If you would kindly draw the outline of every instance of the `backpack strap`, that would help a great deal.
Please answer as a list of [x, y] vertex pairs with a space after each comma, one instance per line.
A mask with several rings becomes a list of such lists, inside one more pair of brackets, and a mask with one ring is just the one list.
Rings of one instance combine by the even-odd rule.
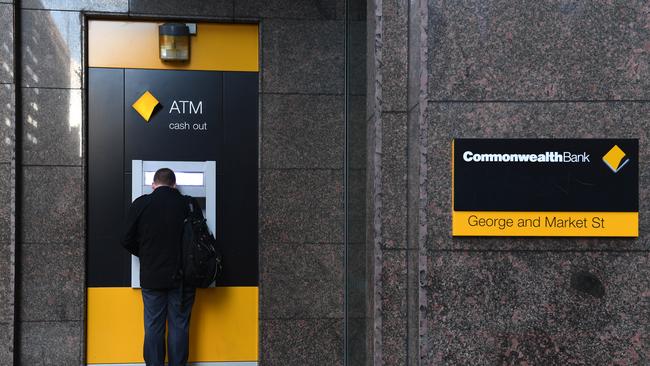
[[189, 208], [189, 215], [191, 215], [193, 214], [195, 209], [194, 206], [194, 200], [192, 196], [187, 195], [183, 196], [185, 197], [187, 204]]
[[194, 197], [187, 195], [183, 196], [186, 198], [188, 207], [189, 207], [189, 212], [188, 217], [191, 217], [200, 219], [204, 219], [204, 216], [200, 206], [197, 199]]
[[[181, 243], [180, 248], [180, 256], [179, 260], [180, 270], [179, 268], [180, 276], [180, 281], [179, 292], [180, 290], [179, 299], [180, 299], [179, 304], [179, 310], [182, 314], [183, 310], [183, 297], [185, 285], [184, 272], [183, 263], [184, 259], [183, 254], [183, 243]], [[189, 209], [189, 213], [187, 216], [186, 220], [194, 216], [195, 216], [197, 202], [192, 196], [186, 195], [183, 197], [186, 199], [187, 205]], [[184, 230], [185, 228], [185, 222], [184, 224]]]

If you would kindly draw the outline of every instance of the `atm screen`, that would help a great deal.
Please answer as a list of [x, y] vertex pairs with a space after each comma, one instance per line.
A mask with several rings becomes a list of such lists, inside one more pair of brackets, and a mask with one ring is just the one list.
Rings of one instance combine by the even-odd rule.
[[[204, 173], [196, 172], [175, 172], [176, 182], [177, 186], [204, 186]], [[151, 185], [153, 182], [155, 171], [145, 171], [144, 174], [144, 184]]]

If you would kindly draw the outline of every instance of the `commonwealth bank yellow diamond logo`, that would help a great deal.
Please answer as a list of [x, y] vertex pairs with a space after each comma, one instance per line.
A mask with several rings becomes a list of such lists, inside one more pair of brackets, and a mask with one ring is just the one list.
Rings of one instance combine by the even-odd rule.
[[612, 149], [610, 149], [608, 153], [603, 156], [603, 161], [615, 174], [624, 166], [629, 162], [629, 159], [625, 159], [626, 155], [616, 144]]
[[141, 97], [132, 104], [132, 107], [141, 115], [144, 120], [148, 122], [155, 108], [159, 105], [159, 101], [147, 90]]

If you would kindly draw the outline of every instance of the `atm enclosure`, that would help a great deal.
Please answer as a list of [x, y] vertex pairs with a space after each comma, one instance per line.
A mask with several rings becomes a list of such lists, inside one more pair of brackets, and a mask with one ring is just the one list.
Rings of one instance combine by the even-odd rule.
[[[214, 365], [228, 364], [255, 365], [258, 355], [258, 72], [242, 72], [130, 69], [90, 67], [88, 73], [88, 223], [87, 270], [88, 304], [87, 356], [89, 365], [142, 364], [142, 302], [139, 291], [138, 262], [120, 244], [126, 212], [133, 199], [150, 192], [152, 175], [158, 168], [167, 167], [176, 171], [180, 192], [197, 197], [224, 256], [223, 274], [212, 288], [198, 291], [192, 317], [190, 361]], [[148, 122], [131, 105], [147, 91], [159, 101]]]

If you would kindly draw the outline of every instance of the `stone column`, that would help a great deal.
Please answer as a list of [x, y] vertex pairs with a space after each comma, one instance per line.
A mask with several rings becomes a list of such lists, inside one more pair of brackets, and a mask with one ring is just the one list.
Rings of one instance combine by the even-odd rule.
[[16, 86], [14, 64], [14, 30], [15, 26], [13, 1], [0, 1], [0, 58], [0, 364], [12, 365], [14, 357], [14, 311], [15, 289], [15, 249], [16, 242], [15, 221], [16, 217], [15, 212], [16, 157], [15, 150], [15, 90]]
[[120, 0], [101, 2], [82, 1], [72, 2], [24, 0], [21, 4], [21, 54], [21, 116], [21, 166], [16, 168], [21, 170], [20, 225], [20, 256], [16, 266], [19, 282], [17, 325], [20, 334], [18, 356], [20, 364], [38, 364], [46, 361], [53, 364], [68, 365], [81, 364], [85, 353], [85, 187], [84, 95], [83, 11], [114, 12], [127, 13], [128, 0]]
[[409, 315], [413, 315], [414, 297], [410, 291], [414, 288], [409, 282], [409, 261], [413, 260], [412, 252], [418, 248], [410, 245], [409, 230], [409, 181], [408, 120], [409, 102], [408, 98], [409, 44], [409, 3], [405, 1], [374, 0], [369, 2], [368, 25], [368, 114], [369, 118], [368, 155], [368, 206], [369, 232], [368, 237], [369, 279], [369, 364], [380, 365], [407, 365], [409, 361], [408, 335], [409, 331]]
[[344, 1], [299, 2], [267, 1], [234, 2], [236, 18], [255, 17], [260, 19], [261, 39], [261, 74], [260, 218], [260, 362], [264, 365], [307, 365], [314, 364], [343, 365], [344, 297], [344, 248], [343, 240], [344, 218], [343, 196], [344, 102]]

